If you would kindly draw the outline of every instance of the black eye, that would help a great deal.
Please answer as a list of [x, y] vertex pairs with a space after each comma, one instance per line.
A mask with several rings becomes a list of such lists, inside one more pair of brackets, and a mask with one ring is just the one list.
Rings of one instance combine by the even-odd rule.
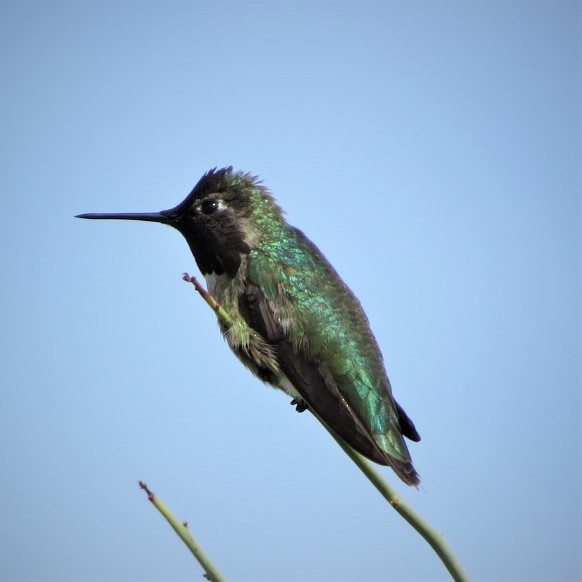
[[201, 205], [201, 210], [204, 214], [208, 215], [212, 214], [218, 210], [220, 206], [218, 201], [214, 199], [207, 199], [209, 200], [204, 200]]

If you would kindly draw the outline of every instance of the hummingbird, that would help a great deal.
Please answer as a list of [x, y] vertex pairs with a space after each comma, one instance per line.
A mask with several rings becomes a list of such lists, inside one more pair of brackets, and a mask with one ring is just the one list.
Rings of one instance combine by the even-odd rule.
[[279, 205], [257, 176], [228, 168], [208, 170], [180, 204], [171, 209], [147, 213], [120, 213], [80, 214], [78, 218], [150, 221], [172, 226], [184, 236], [210, 292], [233, 320], [228, 326], [219, 320], [220, 329], [234, 355], [263, 382], [287, 393], [297, 411], [311, 410], [343, 441], [370, 460], [391, 467], [405, 483], [416, 487], [420, 482], [403, 437], [418, 442], [420, 437], [413, 423], [394, 398], [380, 349], [360, 303], [323, 254], [300, 230], [288, 224]]

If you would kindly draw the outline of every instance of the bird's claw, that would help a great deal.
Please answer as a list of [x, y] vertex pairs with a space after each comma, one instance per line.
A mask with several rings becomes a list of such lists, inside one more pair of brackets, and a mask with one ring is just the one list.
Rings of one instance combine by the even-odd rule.
[[290, 403], [292, 406], [296, 406], [296, 411], [300, 413], [305, 411], [308, 407], [306, 403], [295, 398], [293, 399], [292, 399]]

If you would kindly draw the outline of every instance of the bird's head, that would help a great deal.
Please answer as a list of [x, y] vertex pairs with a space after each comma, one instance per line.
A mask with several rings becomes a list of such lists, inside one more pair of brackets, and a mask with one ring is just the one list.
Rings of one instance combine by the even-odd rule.
[[255, 176], [242, 172], [234, 172], [231, 166], [220, 170], [212, 169], [205, 174], [181, 203], [171, 209], [150, 213], [94, 213], [77, 215], [81, 219], [109, 219], [157, 222], [171, 226], [181, 232], [188, 243], [202, 274], [214, 273], [218, 275], [225, 273], [233, 278], [240, 265], [242, 255], [247, 254], [257, 245], [268, 222], [274, 220], [281, 220], [283, 214], [268, 191]]

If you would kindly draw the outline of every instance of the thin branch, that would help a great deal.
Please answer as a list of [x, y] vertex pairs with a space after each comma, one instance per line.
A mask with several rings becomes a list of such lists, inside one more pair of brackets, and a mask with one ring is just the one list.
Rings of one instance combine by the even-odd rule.
[[[439, 557], [455, 581], [460, 582], [468, 582], [469, 578], [450, 548], [443, 535], [433, 528], [408, 505], [382, 477], [370, 462], [336, 436], [320, 417], [314, 413], [314, 415], [328, 431], [344, 451], [353, 461], [387, 501], [428, 543]], [[231, 316], [225, 311], [211, 294], [193, 277], [184, 272], [183, 279], [188, 282], [192, 283], [198, 292], [215, 312], [220, 321], [227, 327], [233, 324]]]
[[370, 462], [356, 451], [337, 437], [333, 431], [327, 426], [325, 422], [314, 413], [314, 415], [326, 429], [344, 451], [360, 469], [392, 507], [396, 511], [424, 538], [437, 554], [453, 578], [457, 582], [469, 582], [470, 579], [449, 546], [443, 534], [437, 531], [431, 526], [405, 502], [380, 474]]
[[199, 282], [196, 278], [191, 276], [187, 273], [183, 273], [182, 278], [183, 280], [192, 284], [204, 300], [216, 314], [219, 319], [224, 325], [229, 326], [233, 324], [233, 321], [230, 315], [222, 308], [218, 302]]
[[167, 507], [148, 487], [143, 481], [139, 481], [139, 485], [146, 493], [150, 502], [155, 506], [190, 550], [205, 571], [204, 577], [213, 582], [225, 582], [225, 580], [216, 567], [206, 555], [194, 538], [188, 527], [187, 522], [183, 523], [178, 520]]

